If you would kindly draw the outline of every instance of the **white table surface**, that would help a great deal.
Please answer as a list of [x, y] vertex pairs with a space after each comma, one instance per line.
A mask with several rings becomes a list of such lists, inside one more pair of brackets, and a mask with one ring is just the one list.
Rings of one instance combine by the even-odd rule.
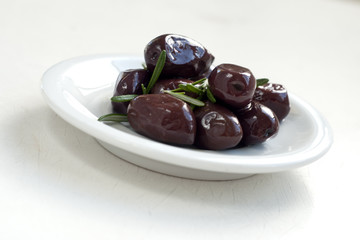
[[[149, 1], [81, 0], [77, 1], [13, 0], [0, 3], [0, 206], [0, 239], [360, 239], [358, 218], [359, 214], [360, 120], [359, 99], [360, 81], [360, 0], [250, 1]], [[92, 138], [68, 124], [54, 113], [43, 100], [39, 87], [42, 74], [55, 63], [72, 57], [102, 53], [141, 54], [146, 43], [161, 33], [179, 33], [193, 38], [204, 44], [216, 57], [216, 63], [230, 62], [250, 68], [257, 77], [269, 77], [272, 81], [282, 83], [290, 90], [309, 102], [327, 118], [334, 132], [334, 144], [328, 153], [319, 160], [305, 167], [287, 172], [259, 175], [240, 180], [217, 182], [187, 180], [155, 173], [125, 162], [106, 151]]]

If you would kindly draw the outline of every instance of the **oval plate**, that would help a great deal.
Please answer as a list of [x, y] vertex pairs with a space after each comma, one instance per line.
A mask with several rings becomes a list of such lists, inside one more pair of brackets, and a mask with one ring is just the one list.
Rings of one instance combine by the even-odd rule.
[[43, 76], [41, 84], [42, 93], [49, 106], [66, 121], [95, 138], [105, 148], [119, 157], [137, 165], [158, 172], [180, 177], [205, 180], [226, 180], [242, 178], [259, 173], [268, 173], [288, 170], [306, 165], [318, 159], [326, 153], [332, 144], [332, 136], [331, 129], [327, 122], [312, 106], [293, 94], [289, 93], [292, 109], [285, 121], [281, 123], [278, 135], [264, 143], [255, 146], [221, 151], [202, 150], [194, 148], [183, 148], [154, 141], [132, 131], [127, 124], [105, 124], [97, 121], [98, 117], [111, 112], [110, 98], [113, 92], [115, 82], [120, 72], [127, 69], [141, 68], [143, 60], [139, 57], [119, 55], [96, 55], [92, 56], [74, 58], [57, 64], [50, 68]]

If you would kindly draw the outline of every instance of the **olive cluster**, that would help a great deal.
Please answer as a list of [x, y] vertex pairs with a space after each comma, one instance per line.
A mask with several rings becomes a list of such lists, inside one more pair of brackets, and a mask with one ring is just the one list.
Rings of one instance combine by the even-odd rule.
[[[146, 45], [144, 52], [146, 69], [132, 69], [122, 72], [117, 80], [113, 98], [120, 96], [130, 96], [127, 101], [112, 101], [113, 111], [125, 117], [135, 131], [152, 139], [170, 144], [183, 145], [194, 145], [203, 149], [220, 150], [261, 143], [276, 135], [279, 129], [279, 123], [286, 117], [290, 110], [289, 98], [286, 90], [281, 84], [268, 83], [258, 86], [255, 77], [249, 69], [233, 64], [222, 64], [215, 67], [211, 67], [215, 57], [201, 44], [187, 37], [171, 34], [167, 34], [156, 37]], [[159, 79], [149, 88], [149, 83], [154, 74], [162, 52], [166, 53]], [[178, 98], [182, 94], [203, 103], [196, 106]], [[193, 88], [197, 91], [188, 91], [183, 87]], [[107, 121], [112, 119], [104, 117], [98, 120]], [[184, 88], [184, 92], [178, 91]]]

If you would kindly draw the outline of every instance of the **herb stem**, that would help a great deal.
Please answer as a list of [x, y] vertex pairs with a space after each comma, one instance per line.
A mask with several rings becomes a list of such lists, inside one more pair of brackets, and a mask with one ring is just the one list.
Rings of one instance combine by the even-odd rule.
[[197, 99], [187, 96], [187, 95], [175, 92], [173, 92], [170, 90], [166, 90], [163, 92], [171, 95], [179, 99], [189, 103], [196, 106], [201, 107], [205, 105], [205, 103]]
[[195, 81], [192, 83], [190, 84], [194, 85], [202, 83], [207, 80], [207, 78], [204, 78], [200, 79], [196, 81]]
[[217, 102], [216, 101], [216, 100], [209, 87], [207, 87], [206, 90], [206, 94], [208, 99], [213, 103]]
[[113, 102], [126, 102], [130, 101], [138, 96], [137, 94], [129, 94], [127, 95], [121, 95], [112, 97], [111, 100]]
[[146, 86], [145, 94], [148, 94], [151, 90], [153, 86], [154, 86], [160, 75], [165, 64], [166, 58], [166, 51], [164, 50], [162, 50], [157, 61], [155, 68], [152, 74], [151, 78], [147, 87]]
[[110, 113], [112, 114], [107, 114], [102, 116], [98, 118], [98, 121], [102, 121], [102, 122], [106, 121], [119, 122], [126, 122], [128, 121], [127, 116], [128, 115], [124, 114]]

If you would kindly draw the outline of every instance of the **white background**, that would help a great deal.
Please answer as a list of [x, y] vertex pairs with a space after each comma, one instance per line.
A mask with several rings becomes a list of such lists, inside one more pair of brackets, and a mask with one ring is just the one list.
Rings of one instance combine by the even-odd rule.
[[[359, 239], [359, 175], [360, 117], [359, 103], [360, 77], [360, 0], [245, 1], [241, 0], [203, 1], [184, 0], [180, 1], [63, 0], [59, 1], [33, 0], [0, 1], [0, 239], [321, 239]], [[215, 55], [217, 64], [230, 62], [250, 68], [257, 78], [268, 77], [274, 82], [282, 83], [291, 91], [309, 102], [325, 116], [333, 128], [334, 144], [328, 153], [318, 161], [305, 167], [287, 172], [253, 176], [242, 180], [218, 182], [196, 181], [167, 176], [142, 169], [117, 158], [98, 145], [95, 140], [62, 120], [44, 102], [39, 87], [42, 74], [55, 63], [72, 57], [103, 53], [142, 54], [145, 44], [162, 33], [179, 33], [198, 40]]]

